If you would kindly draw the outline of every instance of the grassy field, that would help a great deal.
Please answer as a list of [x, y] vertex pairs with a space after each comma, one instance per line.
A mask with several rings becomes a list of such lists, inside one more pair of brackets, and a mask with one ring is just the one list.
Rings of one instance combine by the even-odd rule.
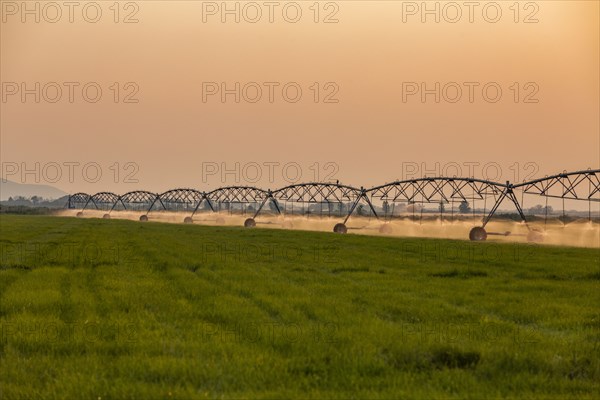
[[0, 220], [0, 399], [61, 398], [93, 399], [156, 398], [285, 398], [593, 398], [600, 392], [599, 304], [600, 251], [591, 249], [419, 239], [406, 239], [308, 232], [51, 217], [1, 215]]

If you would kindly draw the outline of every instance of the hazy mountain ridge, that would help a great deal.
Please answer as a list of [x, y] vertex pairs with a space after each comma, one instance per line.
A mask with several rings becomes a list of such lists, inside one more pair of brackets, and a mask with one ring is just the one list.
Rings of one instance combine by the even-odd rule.
[[62, 198], [69, 195], [60, 189], [49, 185], [41, 184], [23, 184], [2, 179], [0, 182], [0, 201], [7, 201], [9, 198], [13, 198], [21, 196], [25, 198], [31, 198], [35, 196], [47, 200], [54, 200]]

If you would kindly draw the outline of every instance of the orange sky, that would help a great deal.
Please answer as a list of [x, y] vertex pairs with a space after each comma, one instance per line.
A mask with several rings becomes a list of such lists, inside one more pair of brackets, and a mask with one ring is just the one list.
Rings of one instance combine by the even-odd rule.
[[[498, 23], [486, 22], [481, 11], [486, 2], [475, 10], [470, 24], [465, 6], [460, 22], [434, 21], [432, 16], [423, 24], [420, 14], [402, 16], [408, 2], [376, 1], [338, 1], [335, 24], [321, 22], [336, 7], [320, 4], [319, 23], [314, 23], [313, 1], [298, 2], [303, 15], [297, 24], [284, 21], [281, 11], [284, 1], [275, 10], [273, 24], [265, 14], [258, 23], [222, 21], [220, 14], [203, 16], [203, 1], [138, 2], [137, 23], [114, 23], [113, 1], [99, 2], [103, 15], [97, 24], [84, 21], [81, 9], [74, 10], [74, 21], [69, 23], [66, 7], [59, 22], [50, 23], [54, 10], [41, 11], [39, 24], [28, 14], [22, 23], [21, 2], [3, 2], [0, 44], [2, 93], [0, 154], [2, 162], [28, 166], [70, 162], [98, 163], [104, 172], [99, 182], [84, 179], [78, 167], [70, 184], [66, 167], [59, 182], [46, 182], [69, 192], [126, 191], [140, 189], [160, 191], [179, 186], [211, 189], [221, 185], [248, 184], [274, 188], [289, 183], [280, 166], [296, 162], [302, 169], [302, 181], [313, 180], [315, 162], [319, 162], [320, 178], [328, 174], [324, 163], [336, 163], [334, 178], [348, 184], [370, 186], [401, 178], [409, 163], [442, 168], [455, 161], [467, 172], [466, 162], [494, 163], [502, 167], [501, 181], [514, 179], [514, 162], [519, 163], [520, 176], [526, 175], [525, 162], [536, 163], [536, 178], [555, 172], [600, 167], [599, 86], [599, 3], [595, 1], [537, 1], [538, 10], [521, 2], [517, 24], [511, 2], [498, 2], [503, 13]], [[268, 101], [265, 85], [261, 101], [235, 103], [231, 94], [223, 104], [217, 94], [203, 102], [203, 82], [249, 83], [280, 82], [272, 103]], [[60, 101], [35, 103], [34, 96], [7, 93], [23, 82], [33, 89], [35, 82], [80, 82], [71, 104], [65, 86]], [[422, 102], [419, 94], [402, 99], [405, 82], [426, 83], [428, 88], [456, 81], [464, 90], [460, 101], [435, 103], [433, 94]], [[202, 177], [203, 163], [234, 165], [262, 164], [262, 179], [251, 183], [242, 172], [238, 183], [232, 175]], [[138, 103], [113, 102], [112, 83], [134, 82], [139, 88]], [[321, 98], [329, 91], [323, 86], [330, 81], [338, 86], [337, 103], [314, 102], [311, 86], [319, 81]], [[84, 101], [80, 88], [87, 82], [97, 82], [104, 92], [97, 104]], [[283, 100], [280, 87], [294, 81], [303, 89], [302, 99], [295, 104]], [[504, 92], [497, 104], [484, 101], [480, 87], [494, 81]], [[137, 164], [136, 183], [123, 182], [126, 162]], [[479, 82], [471, 104], [464, 82]], [[537, 85], [536, 103], [523, 103], [523, 98]], [[3, 176], [14, 181], [34, 183], [34, 176]], [[274, 170], [274, 182], [269, 182], [267, 162], [281, 163]], [[512, 83], [519, 82], [519, 102], [514, 103]], [[113, 163], [120, 162], [121, 174], [115, 184]], [[133, 10], [121, 3], [119, 21]], [[538, 23], [522, 23], [534, 10]], [[483, 177], [482, 167], [475, 167], [475, 175]], [[128, 91], [120, 88], [120, 101]]]

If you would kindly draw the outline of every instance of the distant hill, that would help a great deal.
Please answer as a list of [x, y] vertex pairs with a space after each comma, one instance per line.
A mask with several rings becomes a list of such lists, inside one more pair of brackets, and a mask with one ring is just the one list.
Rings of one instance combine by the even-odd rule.
[[58, 199], [68, 195], [67, 193], [59, 189], [49, 185], [39, 184], [22, 184], [6, 180], [0, 180], [0, 201], [5, 201], [12, 197], [22, 196], [23, 197], [28, 198], [36, 196], [46, 199]]

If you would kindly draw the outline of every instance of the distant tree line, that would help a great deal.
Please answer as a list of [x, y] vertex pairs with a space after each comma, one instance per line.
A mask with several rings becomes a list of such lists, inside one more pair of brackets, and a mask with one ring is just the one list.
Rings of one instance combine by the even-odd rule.
[[41, 207], [58, 208], [63, 208], [67, 204], [68, 200], [68, 195], [55, 200], [43, 198], [44, 197], [36, 196], [27, 197], [21, 196], [11, 196], [5, 201], [0, 202], [0, 204], [7, 206]]

